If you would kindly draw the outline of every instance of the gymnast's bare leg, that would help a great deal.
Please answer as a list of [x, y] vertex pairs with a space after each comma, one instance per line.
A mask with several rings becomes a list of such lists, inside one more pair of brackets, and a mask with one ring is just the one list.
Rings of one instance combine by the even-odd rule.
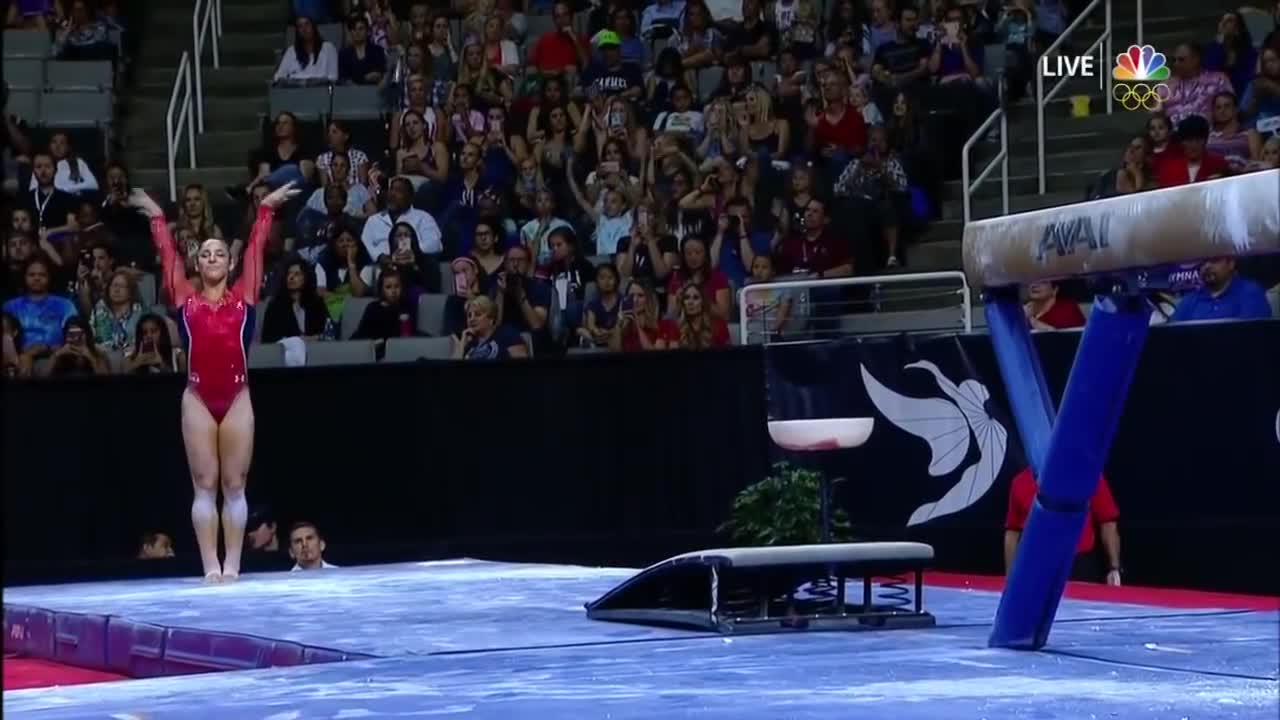
[[184, 391], [182, 399], [182, 432], [193, 483], [194, 497], [191, 509], [191, 517], [201, 557], [205, 582], [220, 582], [223, 573], [217, 557], [218, 531], [217, 494], [219, 478], [219, 426], [198, 396], [189, 388]]
[[239, 578], [242, 550], [248, 511], [245, 488], [252, 456], [254, 432], [254, 416], [249, 391], [243, 387], [217, 429], [221, 487], [223, 495], [223, 503], [221, 516], [226, 554], [222, 566], [221, 577], [224, 582], [234, 581]]

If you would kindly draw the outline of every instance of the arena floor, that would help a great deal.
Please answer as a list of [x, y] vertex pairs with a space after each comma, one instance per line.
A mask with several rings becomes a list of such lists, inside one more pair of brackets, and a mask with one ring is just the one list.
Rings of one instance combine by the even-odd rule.
[[719, 718], [737, 720], [797, 718], [1073, 718], [1276, 718], [1280, 708], [1280, 612], [1235, 606], [1171, 607], [1132, 603], [1064, 599], [1048, 650], [1034, 653], [987, 649], [986, 640], [999, 595], [990, 591], [928, 587], [924, 604], [938, 619], [937, 629], [734, 637], [588, 621], [582, 608], [634, 571], [462, 560], [248, 576], [232, 586], [202, 586], [197, 579], [114, 582], [5, 589], [6, 616], [17, 606], [117, 616], [160, 626], [283, 640], [369, 659], [5, 692], [2, 704], [6, 718], [264, 718], [271, 719], [450, 716], [485, 718]]

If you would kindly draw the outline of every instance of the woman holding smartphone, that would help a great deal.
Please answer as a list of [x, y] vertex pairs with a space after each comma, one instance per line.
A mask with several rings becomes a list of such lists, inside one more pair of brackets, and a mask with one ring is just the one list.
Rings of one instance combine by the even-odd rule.
[[[258, 298], [263, 278], [263, 256], [277, 208], [300, 193], [291, 182], [263, 197], [243, 257], [244, 269], [234, 286], [228, 283], [234, 264], [227, 242], [213, 237], [201, 242], [196, 262], [200, 290], [186, 277], [183, 259], [178, 256], [161, 207], [140, 190], [131, 195], [130, 204], [149, 215], [153, 242], [161, 261], [163, 284], [168, 295], [180, 309], [181, 325], [190, 348], [188, 382], [182, 396], [182, 428], [195, 494], [190, 512], [201, 555], [205, 582], [213, 583], [238, 580], [248, 506], [244, 491], [253, 450], [254, 417], [247, 385], [247, 349], [252, 336], [253, 306]], [[224, 496], [220, 522], [225, 535], [226, 556], [220, 564], [217, 553], [219, 522], [217, 499], [219, 483]]]

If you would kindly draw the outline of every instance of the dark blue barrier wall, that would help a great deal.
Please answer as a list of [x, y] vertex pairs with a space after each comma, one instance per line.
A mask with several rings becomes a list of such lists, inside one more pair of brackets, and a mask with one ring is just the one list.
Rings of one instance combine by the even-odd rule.
[[[444, 363], [256, 372], [252, 378], [259, 430], [248, 494], [277, 508], [284, 524], [303, 517], [318, 522], [329, 538], [331, 559], [341, 564], [470, 554], [519, 560], [637, 564], [713, 543], [737, 491], [763, 475], [772, 459], [765, 418], [874, 415], [878, 425], [866, 447], [828, 457], [826, 468], [848, 477], [839, 497], [860, 527], [877, 537], [914, 537], [934, 542], [944, 567], [1000, 572], [1000, 534], [1009, 480], [1022, 461], [988, 342], [978, 335], [853, 341], [831, 345], [542, 360], [505, 366]], [[1272, 565], [1280, 519], [1280, 442], [1275, 425], [1280, 407], [1280, 322], [1156, 328], [1145, 352], [1107, 471], [1121, 509], [1125, 562], [1130, 582], [1280, 592]], [[112, 560], [130, 554], [140, 532], [167, 528], [190, 554], [189, 483], [177, 420], [181, 378], [137, 378], [5, 384], [3, 456], [6, 582], [132, 573]], [[904, 365], [927, 359], [963, 393], [983, 384], [992, 397], [984, 408], [1008, 433], [1003, 460], [986, 488], [966, 508], [908, 527], [910, 517], [980, 470], [975, 440], [948, 472], [930, 476], [929, 444], [892, 424], [869, 400], [860, 367], [893, 393], [953, 403], [942, 416], [954, 424], [956, 406], [930, 371]], [[1062, 388], [1078, 334], [1036, 335], [1052, 386]], [[172, 572], [197, 573], [189, 554]]]

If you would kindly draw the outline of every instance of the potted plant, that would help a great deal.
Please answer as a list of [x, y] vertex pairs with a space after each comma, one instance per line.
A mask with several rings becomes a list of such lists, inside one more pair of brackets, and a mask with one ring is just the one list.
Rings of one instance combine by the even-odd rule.
[[[761, 546], [813, 544], [822, 542], [821, 511], [822, 475], [818, 471], [794, 467], [784, 461], [775, 465], [773, 474], [741, 491], [735, 499], [729, 520], [718, 528], [719, 532], [726, 533], [736, 545]], [[839, 508], [831, 511], [831, 541], [846, 542], [852, 539], [852, 530], [847, 513]]]

